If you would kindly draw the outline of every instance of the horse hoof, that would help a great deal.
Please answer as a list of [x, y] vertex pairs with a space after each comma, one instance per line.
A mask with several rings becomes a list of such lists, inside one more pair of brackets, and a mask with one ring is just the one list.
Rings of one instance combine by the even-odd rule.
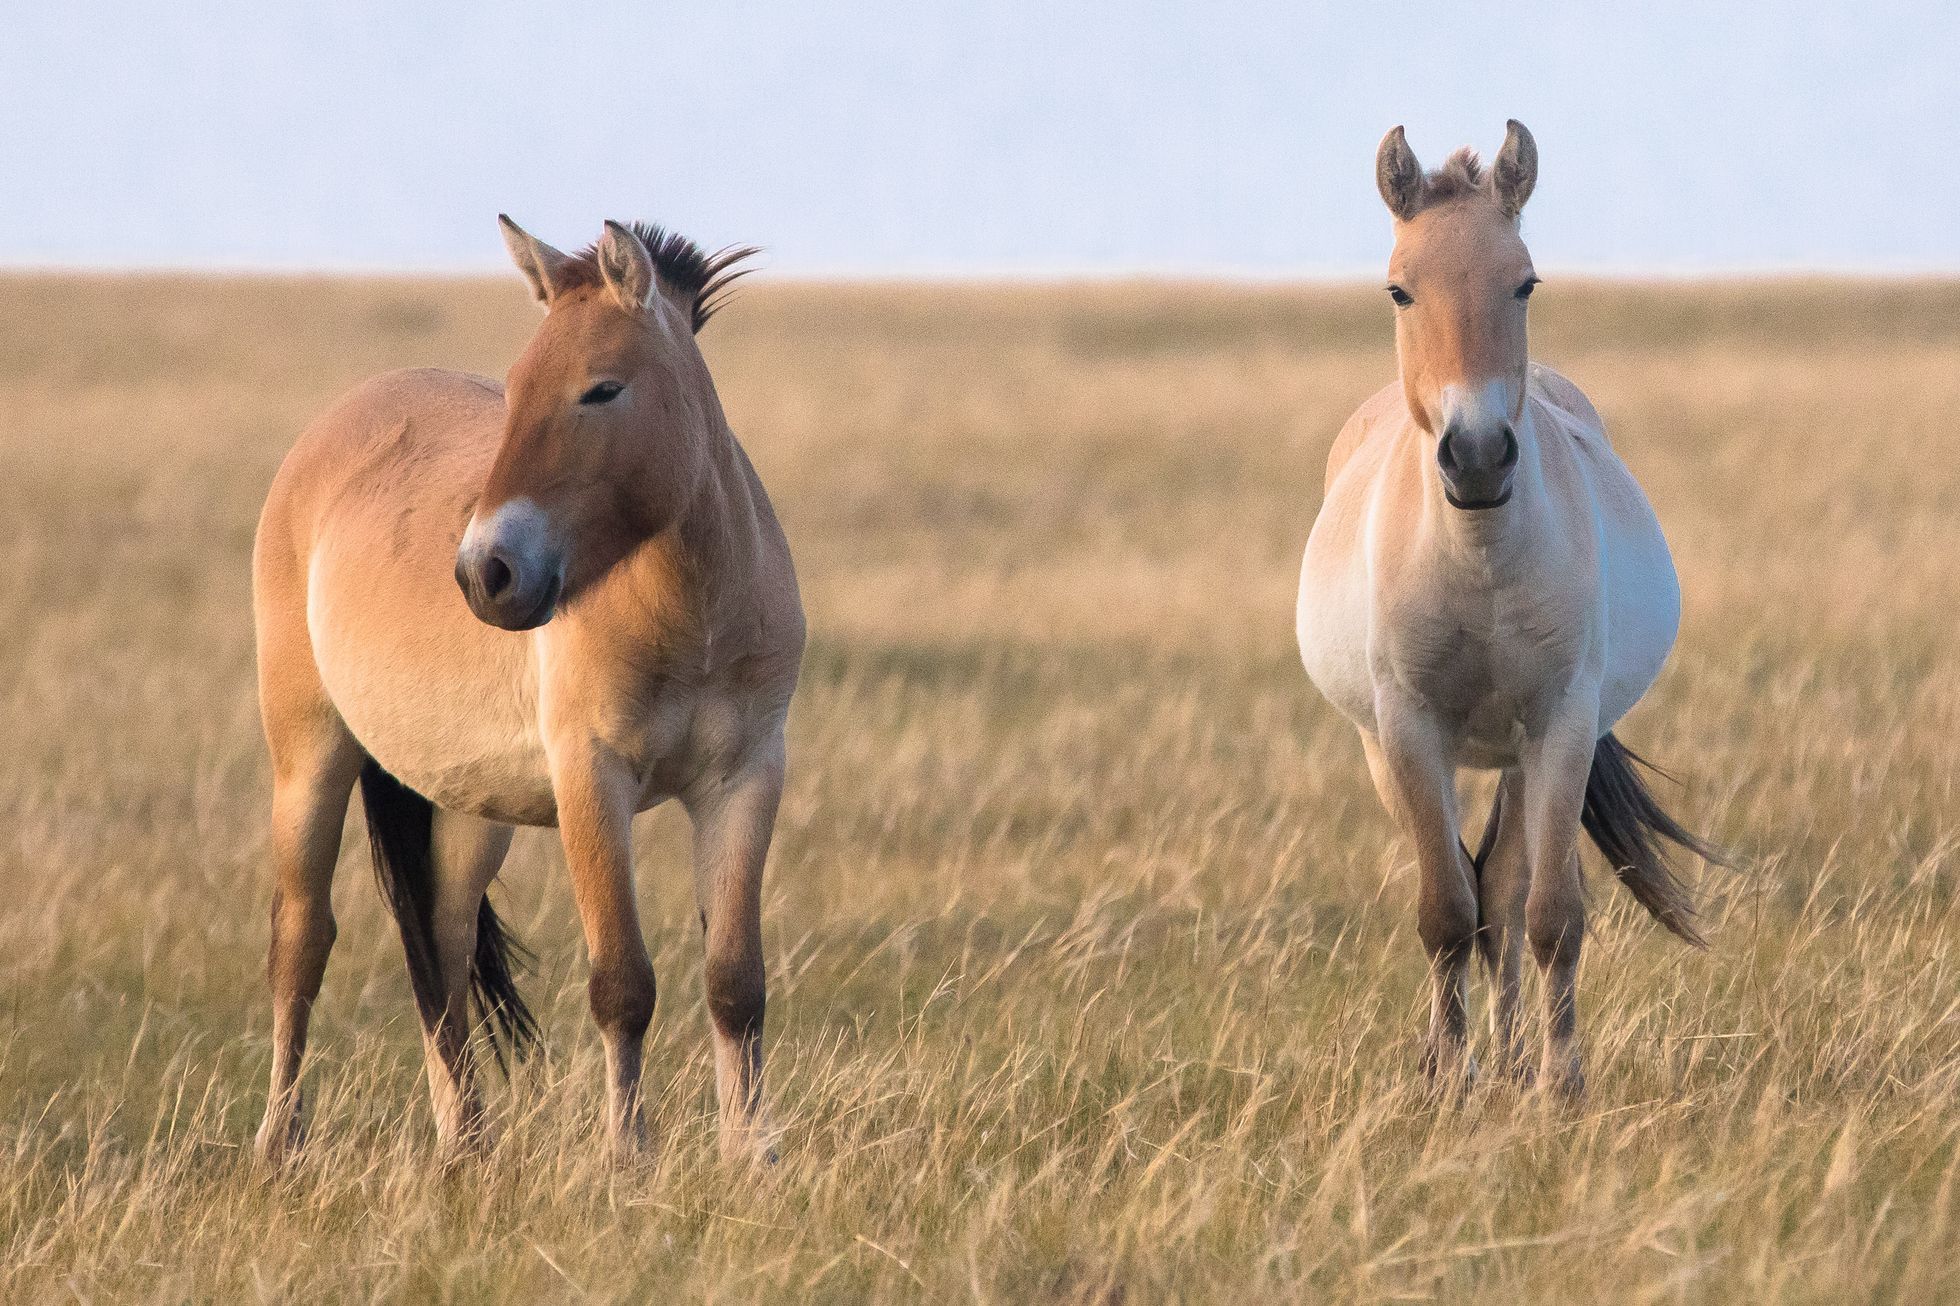
[[1438, 1099], [1445, 1101], [1460, 1101], [1476, 1084], [1480, 1077], [1480, 1070], [1475, 1058], [1466, 1051], [1461, 1051], [1449, 1056], [1441, 1056], [1433, 1048], [1425, 1052], [1422, 1062], [1423, 1071], [1430, 1090]]
[[256, 1161], [263, 1168], [274, 1171], [281, 1169], [302, 1150], [306, 1137], [306, 1126], [301, 1108], [296, 1104], [294, 1109], [283, 1121], [270, 1116], [263, 1121], [254, 1138], [254, 1153]]
[[494, 1132], [486, 1126], [480, 1125], [438, 1140], [439, 1164], [446, 1173], [459, 1170], [486, 1158], [495, 1147], [496, 1139]]
[[721, 1135], [719, 1150], [723, 1163], [738, 1166], [749, 1166], [761, 1171], [769, 1171], [779, 1166], [781, 1159], [778, 1149], [772, 1141], [744, 1130]]
[[608, 1159], [615, 1168], [623, 1170], [642, 1168], [653, 1160], [655, 1152], [644, 1125], [640, 1125], [615, 1132], [609, 1137], [607, 1148]]
[[1575, 1058], [1564, 1066], [1544, 1069], [1540, 1077], [1540, 1083], [1549, 1096], [1565, 1105], [1576, 1105], [1584, 1100], [1587, 1089], [1585, 1076], [1579, 1061]]

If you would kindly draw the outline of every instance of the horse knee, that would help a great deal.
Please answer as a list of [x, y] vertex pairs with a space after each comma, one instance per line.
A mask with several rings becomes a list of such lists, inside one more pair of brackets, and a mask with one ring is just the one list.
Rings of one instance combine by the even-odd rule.
[[1585, 926], [1583, 905], [1574, 901], [1533, 899], [1527, 906], [1526, 932], [1535, 959], [1541, 968], [1576, 965], [1580, 954]]
[[1475, 900], [1466, 894], [1426, 896], [1418, 910], [1418, 934], [1430, 957], [1455, 957], [1467, 953], [1476, 937], [1479, 924]]
[[588, 985], [590, 1004], [595, 1021], [605, 1034], [635, 1040], [642, 1038], [652, 1019], [656, 997], [655, 979], [650, 967], [594, 969]]
[[759, 962], [751, 959], [711, 959], [707, 967], [706, 982], [707, 1000], [711, 1016], [718, 1031], [729, 1037], [746, 1037], [760, 1032], [764, 1020], [766, 1004], [766, 987], [763, 968]]

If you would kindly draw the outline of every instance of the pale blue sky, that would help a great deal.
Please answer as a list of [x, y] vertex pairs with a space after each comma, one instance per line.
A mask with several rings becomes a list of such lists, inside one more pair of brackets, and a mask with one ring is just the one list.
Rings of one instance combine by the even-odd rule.
[[1946, 2], [1776, 6], [1774, 20], [1703, 4], [1365, 4], [765, 3], [557, 6], [536, 2], [148, 3], [75, 0], [0, 6], [0, 264], [490, 270], [504, 265], [493, 216], [501, 209], [555, 244], [588, 242], [604, 217], [660, 219], [709, 244], [758, 242], [780, 274], [1162, 273], [1270, 276], [1374, 274], [1386, 253], [1389, 223], [1371, 184], [1375, 143], [1399, 121], [1426, 162], [1465, 142], [1494, 151], [1509, 115], [1534, 129], [1543, 167], [1526, 228], [1540, 266], [1644, 273], [1725, 270], [1960, 270], [1960, 9]]

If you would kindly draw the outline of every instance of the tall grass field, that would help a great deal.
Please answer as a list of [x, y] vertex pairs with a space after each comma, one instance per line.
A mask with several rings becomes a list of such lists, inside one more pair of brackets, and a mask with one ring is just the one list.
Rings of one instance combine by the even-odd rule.
[[1670, 535], [1686, 596], [1681, 644], [1621, 737], [1680, 777], [1665, 800], [1742, 864], [1695, 868], [1713, 944], [1695, 953], [1662, 934], [1596, 864], [1581, 1006], [1591, 1092], [1572, 1107], [1494, 1083], [1438, 1103], [1419, 1073], [1427, 972], [1415, 929], [1413, 855], [1377, 806], [1354, 734], [1307, 683], [1292, 643], [1292, 599], [1329, 445], [1348, 411], [1394, 374], [1390, 307], [1376, 287], [750, 285], [702, 335], [729, 416], [772, 493], [795, 549], [813, 636], [791, 722], [791, 775], [767, 882], [768, 1084], [783, 1160], [764, 1174], [717, 1160], [699, 942], [680, 814], [661, 809], [638, 825], [640, 902], [661, 986], [647, 1073], [654, 1150], [641, 1165], [609, 1164], [598, 1131], [601, 1077], [576, 916], [552, 831], [521, 833], [496, 901], [538, 958], [524, 985], [546, 1026], [547, 1052], [489, 1087], [501, 1141], [477, 1163], [439, 1163], [401, 945], [353, 836], [335, 888], [341, 936], [313, 1022], [309, 1149], [283, 1174], [256, 1170], [249, 1149], [268, 1073], [266, 769], [255, 704], [248, 564], [258, 505], [284, 451], [308, 420], [353, 382], [396, 365], [441, 365], [501, 376], [538, 320], [519, 282], [11, 276], [0, 287], [0, 1302], [1293, 1301], [1939, 1302], [1960, 1293], [1960, 282], [1547, 283], [1533, 305], [1533, 352], [1588, 390]]

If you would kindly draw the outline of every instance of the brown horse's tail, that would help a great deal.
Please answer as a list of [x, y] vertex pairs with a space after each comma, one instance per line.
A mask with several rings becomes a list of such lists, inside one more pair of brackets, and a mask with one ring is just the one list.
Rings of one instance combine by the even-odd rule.
[[[432, 855], [433, 805], [369, 758], [363, 763], [360, 784], [377, 881], [401, 931], [413, 993], [426, 1026], [440, 1017], [445, 1000], [433, 925], [436, 866]], [[479, 906], [471, 980], [472, 993], [499, 1067], [507, 1068], [509, 1058], [522, 1059], [539, 1041], [539, 1027], [516, 985], [514, 969], [528, 960], [528, 954], [506, 929], [486, 896]]]
[[1596, 746], [1586, 787], [1581, 820], [1584, 829], [1623, 883], [1658, 922], [1685, 941], [1699, 947], [1707, 945], [1696, 924], [1697, 912], [1693, 894], [1674, 872], [1664, 853], [1663, 840], [1718, 865], [1730, 864], [1722, 851], [1686, 830], [1662, 809], [1637, 767], [1663, 774], [1608, 733]]

